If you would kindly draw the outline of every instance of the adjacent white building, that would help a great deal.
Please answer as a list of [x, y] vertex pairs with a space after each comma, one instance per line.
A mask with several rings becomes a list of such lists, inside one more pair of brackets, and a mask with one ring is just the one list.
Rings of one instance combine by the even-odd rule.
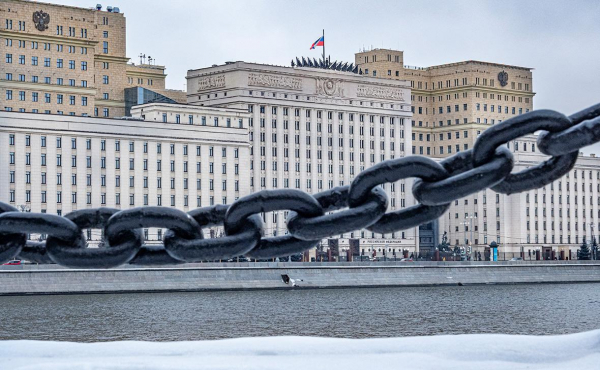
[[[600, 159], [594, 155], [587, 156], [580, 154], [574, 169], [560, 179], [542, 188], [511, 195], [498, 194], [489, 189], [453, 202], [448, 213], [439, 219], [439, 232], [448, 232], [448, 240], [451, 245], [464, 246], [467, 239], [475, 252], [484, 252], [484, 248], [494, 240], [499, 244], [499, 253], [506, 253], [507, 258], [524, 254], [526, 259], [539, 251], [542, 257], [552, 257], [552, 251], [557, 258], [575, 257], [577, 251], [585, 239], [588, 243], [594, 235], [596, 240], [600, 240]], [[515, 158], [514, 173], [536, 165], [550, 158], [538, 151], [536, 143], [537, 135], [530, 135], [508, 143], [508, 146]]]
[[[170, 113], [168, 107], [160, 107], [161, 113], [156, 117], [148, 110], [148, 121], [7, 112], [0, 112], [0, 199], [22, 210], [63, 215], [75, 210], [100, 207], [109, 207], [122, 209], [141, 206], [170, 206], [186, 211], [199, 207], [232, 202], [239, 197], [248, 193], [249, 162], [248, 125], [250, 115], [243, 110], [195, 107], [180, 119]], [[147, 240], [159, 240], [162, 236], [162, 230], [145, 230]], [[100, 238], [99, 233], [90, 236], [94, 241]]]

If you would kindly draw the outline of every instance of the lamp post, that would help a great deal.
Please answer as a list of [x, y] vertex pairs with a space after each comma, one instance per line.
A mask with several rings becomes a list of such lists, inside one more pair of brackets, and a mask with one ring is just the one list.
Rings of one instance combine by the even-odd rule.
[[[472, 213], [465, 217], [464, 222], [461, 223], [461, 225], [469, 226], [470, 230], [470, 233], [469, 246], [467, 246], [466, 231], [463, 227], [463, 234], [465, 242], [465, 251], [468, 250], [468, 247], [473, 245], [473, 231], [474, 227], [473, 226], [474, 220], [478, 218]], [[469, 254], [469, 258], [471, 261], [472, 257], [472, 247]]]
[[592, 222], [589, 223], [590, 227], [590, 231], [591, 235], [590, 240], [590, 245], [591, 257], [592, 259], [596, 259], [596, 251], [594, 247], [594, 223]]

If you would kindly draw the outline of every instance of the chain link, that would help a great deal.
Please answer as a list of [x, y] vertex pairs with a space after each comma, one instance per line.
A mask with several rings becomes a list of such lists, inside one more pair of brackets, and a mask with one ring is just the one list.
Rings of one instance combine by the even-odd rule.
[[[144, 207], [122, 210], [103, 208], [74, 211], [64, 216], [36, 213], [22, 213], [12, 206], [0, 202], [0, 263], [19, 258], [39, 263], [54, 263], [73, 268], [109, 268], [128, 263], [139, 265], [166, 265], [225, 259], [242, 256], [258, 259], [266, 259], [300, 253], [317, 245], [322, 239], [366, 228], [376, 233], [390, 233], [414, 227], [438, 218], [448, 210], [452, 201], [489, 188], [499, 193], [512, 194], [542, 187], [561, 177], [574, 167], [580, 149], [600, 141], [600, 103], [567, 117], [555, 111], [539, 110], [520, 115], [490, 127], [477, 138], [473, 149], [458, 153], [439, 162], [420, 156], [412, 156], [384, 161], [359, 173], [350, 185], [332, 189], [311, 196], [298, 190], [265, 190], [240, 198], [232, 204], [194, 209], [187, 213], [173, 208], [161, 207]], [[539, 151], [552, 157], [538, 165], [513, 174], [514, 159], [512, 153], [502, 145], [540, 130], [537, 141]], [[418, 205], [386, 213], [389, 199], [380, 185], [416, 177], [412, 190]], [[289, 210], [286, 235], [263, 237], [263, 222], [259, 214], [279, 210]], [[141, 229], [150, 227], [167, 228], [162, 245], [144, 245]], [[83, 233], [83, 229], [102, 229], [102, 242], [98, 248], [88, 248]], [[204, 239], [202, 228], [223, 225], [225, 237]], [[48, 234], [47, 240], [40, 242], [27, 241], [27, 233]]]

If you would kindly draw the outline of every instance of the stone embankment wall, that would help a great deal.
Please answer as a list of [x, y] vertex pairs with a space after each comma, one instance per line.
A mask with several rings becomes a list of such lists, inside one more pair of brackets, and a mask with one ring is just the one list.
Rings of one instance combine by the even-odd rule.
[[176, 267], [160, 267], [144, 268], [128, 266], [105, 270], [83, 269], [68, 269], [53, 265], [0, 266], [0, 295], [49, 294], [107, 293], [178, 291], [239, 290], [266, 289], [288, 289], [292, 286], [283, 282], [282, 275], [286, 275], [295, 280], [298, 288], [338, 288], [361, 287], [418, 286], [491, 284], [571, 283], [586, 282], [600, 282], [600, 261], [524, 261], [519, 262], [399, 262], [309, 263], [214, 263], [192, 264]]

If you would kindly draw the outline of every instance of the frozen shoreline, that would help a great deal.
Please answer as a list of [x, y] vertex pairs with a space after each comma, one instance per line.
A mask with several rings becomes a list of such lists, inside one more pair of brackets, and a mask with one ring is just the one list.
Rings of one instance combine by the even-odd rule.
[[600, 329], [588, 332], [556, 336], [525, 336], [494, 334], [365, 339], [343, 339], [304, 337], [266, 337], [184, 342], [135, 342], [131, 341], [87, 343], [29, 341], [0, 341], [0, 369], [29, 370], [85, 369], [90, 370], [102, 369], [111, 370], [136, 369], [184, 370], [189, 369], [345, 369], [471, 369], [560, 369], [597, 370], [600, 363]]

